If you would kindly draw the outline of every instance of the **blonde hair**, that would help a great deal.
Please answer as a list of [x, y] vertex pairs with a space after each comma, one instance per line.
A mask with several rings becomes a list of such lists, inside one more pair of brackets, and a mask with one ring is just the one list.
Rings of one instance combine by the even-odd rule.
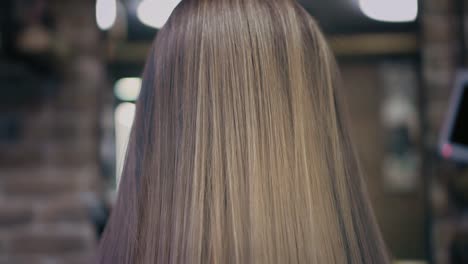
[[156, 38], [144, 72], [142, 92], [139, 99], [117, 202], [101, 243], [98, 263], [363, 263], [390, 263], [371, 210], [357, 161], [351, 147], [341, 108], [339, 78], [333, 57], [316, 23], [294, 0], [184, 0], [175, 10]]

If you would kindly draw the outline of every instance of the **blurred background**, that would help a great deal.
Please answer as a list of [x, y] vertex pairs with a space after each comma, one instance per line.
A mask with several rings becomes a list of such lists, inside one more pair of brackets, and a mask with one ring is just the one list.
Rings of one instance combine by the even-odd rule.
[[[1, 0], [0, 5], [0, 263], [88, 263], [94, 251], [114, 200], [129, 130], [132, 122], [135, 101], [138, 96], [142, 69], [151, 42], [179, 0]], [[301, 4], [317, 19], [325, 33], [341, 67], [351, 122], [351, 132], [360, 157], [379, 224], [392, 255], [401, 263], [468, 263], [468, 171], [462, 163], [441, 158], [437, 150], [440, 133], [448, 108], [456, 74], [468, 62], [466, 34], [468, 19], [468, 1], [460, 0], [300, 0]]]

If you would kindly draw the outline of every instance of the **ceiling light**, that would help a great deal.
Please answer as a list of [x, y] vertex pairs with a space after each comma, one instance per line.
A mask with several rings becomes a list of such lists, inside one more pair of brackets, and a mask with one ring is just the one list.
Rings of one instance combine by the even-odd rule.
[[114, 88], [114, 92], [117, 98], [123, 101], [133, 101], [137, 100], [138, 97], [141, 89], [141, 78], [131, 77], [133, 78], [123, 78], [117, 81]]
[[103, 30], [107, 30], [111, 28], [115, 22], [117, 15], [117, 5], [116, 0], [97, 0], [96, 3], [96, 19], [98, 27]]
[[156, 28], [162, 28], [167, 21], [170, 15], [174, 9], [178, 4], [181, 0], [143, 0], [139, 5], [137, 9], [137, 16], [142, 23], [148, 26]]
[[410, 22], [416, 20], [418, 12], [418, 0], [359, 0], [360, 8], [365, 15], [370, 18], [375, 20], [387, 22]]

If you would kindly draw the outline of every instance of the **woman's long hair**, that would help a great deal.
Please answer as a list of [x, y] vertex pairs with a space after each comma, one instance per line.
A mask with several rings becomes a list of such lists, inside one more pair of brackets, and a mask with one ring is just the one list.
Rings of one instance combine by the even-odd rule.
[[369, 203], [358, 163], [352, 149], [341, 109], [339, 77], [334, 59], [316, 23], [298, 3], [288, 0], [184, 0], [177, 7], [166, 24], [159, 32], [150, 53], [144, 73], [142, 90], [138, 102], [117, 201], [100, 246], [97, 263], [109, 264], [190, 263], [262, 263], [266, 264], [283, 263], [390, 263]]

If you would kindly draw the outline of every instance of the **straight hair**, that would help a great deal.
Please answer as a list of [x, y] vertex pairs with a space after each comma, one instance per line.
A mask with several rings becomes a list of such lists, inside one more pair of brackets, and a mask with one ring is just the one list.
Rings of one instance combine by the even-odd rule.
[[142, 90], [139, 97], [116, 203], [101, 242], [97, 263], [108, 264], [253, 263], [318, 263], [391, 263], [373, 215], [360, 169], [351, 145], [344, 116], [340, 78], [334, 58], [317, 24], [299, 4], [291, 0], [184, 0], [176, 8], [165, 25], [158, 33], [149, 55], [143, 76]]

